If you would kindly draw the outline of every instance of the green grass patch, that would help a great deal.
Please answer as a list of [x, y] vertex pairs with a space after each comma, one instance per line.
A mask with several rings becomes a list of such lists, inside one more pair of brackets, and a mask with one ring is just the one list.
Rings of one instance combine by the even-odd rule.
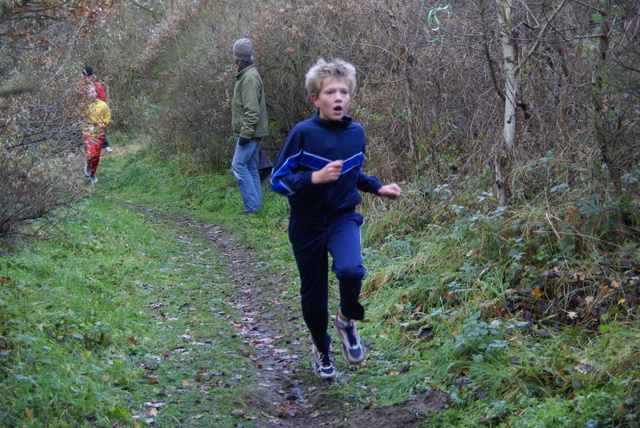
[[237, 318], [236, 310], [228, 305], [226, 267], [216, 264], [215, 249], [187, 229], [175, 234], [175, 225], [113, 202], [113, 198], [96, 192], [95, 196], [78, 205], [76, 219], [64, 225], [64, 234], [48, 240], [26, 242], [19, 252], [1, 256], [2, 283], [0, 299], [2, 387], [0, 426], [74, 426], [105, 425], [132, 426], [153, 419], [163, 426], [174, 426], [176, 422], [231, 425], [235, 412], [243, 406], [230, 386], [242, 385], [252, 374], [252, 365], [237, 353], [243, 344], [229, 321]]
[[[345, 411], [396, 403], [434, 387], [448, 393], [451, 407], [426, 419], [423, 426], [633, 426], [639, 422], [640, 373], [638, 351], [638, 246], [631, 243], [610, 254], [601, 253], [587, 237], [579, 237], [583, 247], [593, 245], [593, 255], [580, 260], [567, 224], [562, 235], [545, 230], [545, 207], [492, 211], [484, 204], [463, 208], [437, 189], [422, 193], [417, 184], [406, 184], [406, 197], [393, 203], [365, 198], [364, 252], [368, 275], [362, 292], [368, 320], [358, 325], [370, 355], [364, 367], [350, 373], [337, 356], [343, 376], [335, 383], [322, 383], [309, 372], [309, 341], [299, 312], [297, 273], [287, 237], [288, 201], [265, 188], [263, 209], [258, 215], [244, 216], [239, 192], [229, 170], [216, 175], [194, 175], [181, 155], [158, 160], [151, 145], [125, 144], [116, 138], [113, 146], [120, 156], [105, 156], [98, 170], [100, 181], [89, 198], [77, 206], [77, 215], [52, 239], [26, 242], [19, 251], [4, 253], [0, 259], [0, 346], [2, 370], [1, 425], [14, 426], [134, 425], [152, 419], [161, 426], [232, 426], [240, 416], [249, 427], [258, 409], [250, 404], [256, 396], [256, 367], [242, 353], [243, 345], [231, 322], [242, 317], [230, 304], [229, 270], [212, 244], [188, 226], [192, 222], [214, 225], [234, 234], [238, 243], [255, 253], [272, 287], [278, 288], [278, 303], [266, 308], [284, 329], [273, 345], [285, 347], [302, 356], [291, 368], [291, 379], [323, 403]], [[331, 282], [330, 312], [337, 309], [337, 283]]]

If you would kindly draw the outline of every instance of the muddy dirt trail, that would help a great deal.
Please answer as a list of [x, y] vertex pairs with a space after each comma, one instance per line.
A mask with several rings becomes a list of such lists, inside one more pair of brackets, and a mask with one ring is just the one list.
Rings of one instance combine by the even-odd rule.
[[187, 226], [215, 246], [224, 259], [223, 264], [227, 265], [230, 277], [227, 281], [236, 288], [229, 295], [232, 300], [231, 304], [242, 314], [242, 321], [234, 324], [245, 344], [242, 354], [251, 360], [256, 370], [254, 375], [255, 385], [250, 397], [242, 397], [254, 411], [258, 410], [261, 416], [248, 420], [239, 419], [236, 428], [253, 426], [268, 427], [363, 427], [369, 428], [426, 426], [430, 412], [437, 412], [447, 407], [448, 399], [442, 391], [430, 390], [418, 395], [408, 397], [404, 402], [391, 406], [382, 406], [351, 411], [343, 402], [337, 402], [328, 391], [349, 380], [349, 373], [344, 374], [336, 380], [327, 382], [301, 375], [301, 371], [311, 372], [310, 343], [300, 313], [297, 297], [285, 292], [281, 280], [268, 270], [254, 250], [238, 244], [230, 232], [220, 227], [203, 223], [184, 217], [169, 217], [151, 209], [136, 205], [128, 205], [133, 209], [144, 212], [152, 217], [162, 217], [177, 223], [178, 227]]

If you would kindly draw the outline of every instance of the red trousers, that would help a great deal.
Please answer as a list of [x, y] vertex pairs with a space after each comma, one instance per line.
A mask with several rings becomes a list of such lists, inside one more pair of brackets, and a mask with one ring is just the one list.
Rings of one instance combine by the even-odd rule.
[[84, 143], [87, 149], [86, 163], [90, 166], [90, 174], [95, 175], [100, 160], [100, 156], [104, 140], [104, 136], [92, 136], [87, 134], [83, 134]]

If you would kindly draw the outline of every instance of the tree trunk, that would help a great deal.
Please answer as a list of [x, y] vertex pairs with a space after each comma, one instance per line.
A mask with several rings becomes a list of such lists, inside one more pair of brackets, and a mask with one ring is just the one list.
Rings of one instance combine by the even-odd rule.
[[511, 197], [511, 189], [508, 180], [507, 171], [509, 171], [509, 166], [508, 157], [505, 150], [505, 144], [503, 140], [498, 140], [496, 147], [496, 152], [494, 162], [494, 173], [498, 204], [503, 207], [507, 205]]
[[511, 14], [513, 6], [513, 0], [496, 0], [498, 8], [499, 34], [499, 39], [501, 43], [503, 56], [503, 64], [505, 76], [505, 89], [504, 94], [505, 106], [502, 139], [498, 144], [495, 163], [495, 173], [498, 203], [502, 206], [507, 205], [511, 195], [511, 191], [508, 179], [510, 172], [510, 155], [515, 147], [516, 113], [516, 102], [518, 66], [515, 41], [511, 36], [512, 29]]
[[595, 60], [595, 67], [592, 80], [593, 91], [592, 96], [594, 132], [594, 140], [596, 145], [600, 152], [601, 160], [606, 164], [615, 190], [618, 196], [621, 196], [623, 192], [619, 168], [615, 164], [612, 153], [614, 148], [615, 140], [608, 130], [606, 119], [604, 122], [602, 116], [606, 111], [606, 99], [604, 77], [606, 70], [606, 60], [609, 48], [609, 37], [611, 14], [611, 1], [605, 1], [599, 14], [601, 22], [600, 23], [601, 30], [598, 36], [598, 53]]

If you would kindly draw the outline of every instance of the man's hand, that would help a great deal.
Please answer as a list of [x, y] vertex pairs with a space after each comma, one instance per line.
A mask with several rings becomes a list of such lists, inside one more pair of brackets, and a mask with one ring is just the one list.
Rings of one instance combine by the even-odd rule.
[[385, 185], [381, 187], [378, 191], [378, 195], [390, 198], [391, 199], [395, 199], [399, 197], [402, 193], [402, 189], [395, 183]]
[[334, 182], [338, 180], [340, 176], [342, 168], [343, 162], [342, 160], [337, 160], [328, 164], [320, 170], [312, 173], [311, 180], [313, 184], [321, 184]]

